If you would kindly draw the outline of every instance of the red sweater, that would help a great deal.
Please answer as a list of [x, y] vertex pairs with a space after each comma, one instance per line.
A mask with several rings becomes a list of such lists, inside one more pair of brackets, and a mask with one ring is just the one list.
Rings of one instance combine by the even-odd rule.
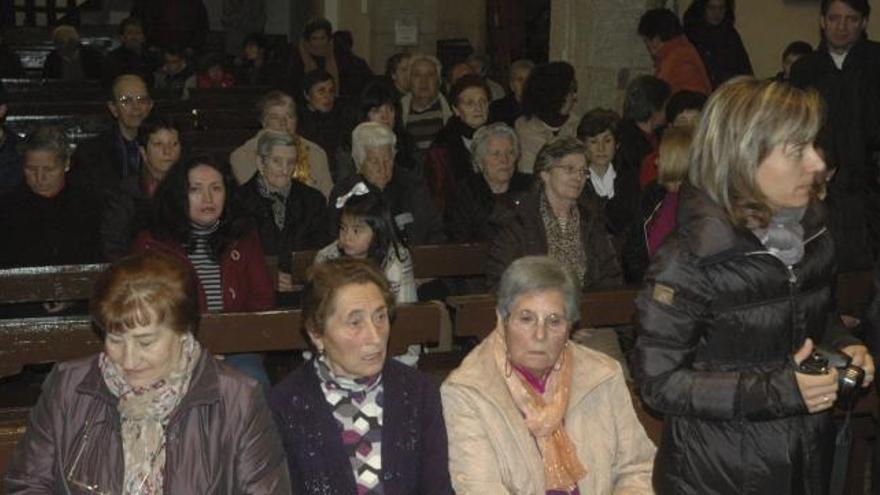
[[[274, 287], [265, 263], [265, 258], [257, 231], [253, 230], [227, 247], [220, 260], [221, 284], [223, 295], [223, 312], [250, 312], [275, 309], [275, 298]], [[175, 256], [184, 261], [194, 270], [186, 255], [183, 246], [173, 241], [156, 240], [148, 231], [142, 231], [135, 240], [133, 252], [140, 252], [150, 249], [157, 249]], [[208, 304], [201, 284], [199, 284], [199, 304], [203, 313]]]

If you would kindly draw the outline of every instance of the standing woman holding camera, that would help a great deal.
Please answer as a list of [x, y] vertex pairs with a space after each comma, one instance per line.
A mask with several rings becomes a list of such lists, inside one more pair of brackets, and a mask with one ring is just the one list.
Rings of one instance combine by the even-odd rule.
[[837, 326], [830, 288], [834, 278], [834, 243], [823, 223], [822, 209], [815, 196], [825, 179], [825, 163], [813, 143], [822, 124], [820, 95], [774, 82], [739, 77], [721, 86], [710, 98], [691, 148], [689, 180], [680, 190], [678, 231], [659, 248], [646, 278], [647, 285], [637, 300], [641, 326], [635, 352], [636, 373], [643, 401], [665, 415], [665, 431], [655, 462], [653, 481], [657, 493], [694, 494], [827, 494], [834, 449], [834, 433], [830, 411], [838, 396], [837, 371], [815, 375], [799, 372], [797, 367], [812, 354], [815, 344], [842, 351], [866, 372], [864, 387], [874, 379], [874, 365], [864, 345]]

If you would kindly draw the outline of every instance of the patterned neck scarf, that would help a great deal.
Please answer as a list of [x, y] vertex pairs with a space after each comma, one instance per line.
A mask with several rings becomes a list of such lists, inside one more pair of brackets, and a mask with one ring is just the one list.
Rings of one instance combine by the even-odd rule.
[[504, 334], [504, 327], [500, 324], [488, 338], [497, 368], [502, 375], [513, 400], [524, 419], [526, 426], [536, 441], [544, 463], [545, 488], [547, 492], [560, 491], [568, 493], [575, 489], [578, 481], [586, 475], [587, 471], [578, 458], [576, 448], [564, 428], [563, 422], [569, 399], [572, 376], [572, 351], [566, 346], [545, 380], [543, 393], [539, 393], [520, 373], [507, 372], [510, 366]]
[[257, 174], [257, 182], [259, 193], [262, 197], [271, 200], [274, 222], [279, 230], [284, 230], [286, 211], [286, 204], [290, 191], [290, 182], [285, 187], [278, 191], [270, 191], [267, 182], [262, 174]]
[[576, 205], [573, 205], [568, 218], [564, 220], [556, 217], [545, 194], [542, 189], [539, 205], [540, 214], [547, 234], [548, 256], [564, 265], [577, 279], [582, 281], [586, 279], [587, 259], [582, 241], [581, 230], [580, 213]]
[[160, 494], [164, 492], [165, 442], [165, 429], [172, 414], [188, 390], [193, 370], [201, 354], [200, 344], [189, 333], [183, 339], [181, 355], [174, 368], [168, 376], [146, 387], [134, 388], [129, 385], [120, 369], [105, 353], [100, 353], [99, 366], [105, 383], [112, 394], [118, 398], [117, 409], [121, 418], [121, 429], [125, 471], [122, 494], [139, 495]]
[[384, 390], [381, 373], [374, 376], [361, 379], [352, 379], [335, 375], [326, 361], [326, 357], [322, 354], [313, 361], [326, 400], [332, 409], [334, 418], [341, 428], [343, 445], [351, 463], [357, 488], [358, 495], [383, 495], [381, 446], [382, 438], [384, 399]]

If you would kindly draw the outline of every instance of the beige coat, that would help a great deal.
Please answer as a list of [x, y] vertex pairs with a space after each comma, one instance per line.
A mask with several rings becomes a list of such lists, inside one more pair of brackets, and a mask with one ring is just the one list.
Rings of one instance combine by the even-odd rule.
[[[494, 363], [490, 347], [484, 341], [467, 356], [460, 367], [453, 372], [441, 387], [444, 414], [448, 433], [450, 470], [453, 486], [458, 495], [545, 495], [542, 456], [508, 390], [504, 378]], [[604, 355], [569, 341], [574, 359], [572, 389], [564, 422], [566, 431], [576, 446], [578, 456], [588, 473], [577, 485], [583, 495], [619, 495], [652, 494], [651, 477], [655, 448], [637, 419], [619, 363]]]
[[575, 137], [580, 117], [572, 112], [565, 123], [554, 133], [554, 129], [537, 117], [529, 118], [522, 116], [516, 120], [514, 127], [520, 142], [521, 153], [518, 163], [518, 171], [525, 173], [533, 173], [536, 157], [541, 148], [548, 142], [557, 137]]
[[[257, 170], [257, 145], [263, 131], [261, 131], [230, 154], [230, 162], [232, 170], [238, 184], [244, 184], [253, 177]], [[307, 184], [321, 192], [327, 198], [333, 185], [329, 169], [326, 152], [318, 145], [300, 136], [301, 140], [308, 150], [312, 181]]]

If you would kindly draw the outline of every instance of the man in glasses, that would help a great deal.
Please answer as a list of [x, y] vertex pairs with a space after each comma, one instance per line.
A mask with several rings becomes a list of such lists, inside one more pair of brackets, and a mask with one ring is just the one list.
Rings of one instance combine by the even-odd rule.
[[108, 108], [115, 122], [108, 130], [80, 144], [73, 155], [70, 176], [72, 181], [104, 197], [125, 177], [140, 173], [142, 158], [139, 152], [137, 139], [139, 128], [150, 113], [153, 103], [143, 79], [137, 75], [127, 74], [116, 78], [112, 86], [112, 93], [107, 103]]

